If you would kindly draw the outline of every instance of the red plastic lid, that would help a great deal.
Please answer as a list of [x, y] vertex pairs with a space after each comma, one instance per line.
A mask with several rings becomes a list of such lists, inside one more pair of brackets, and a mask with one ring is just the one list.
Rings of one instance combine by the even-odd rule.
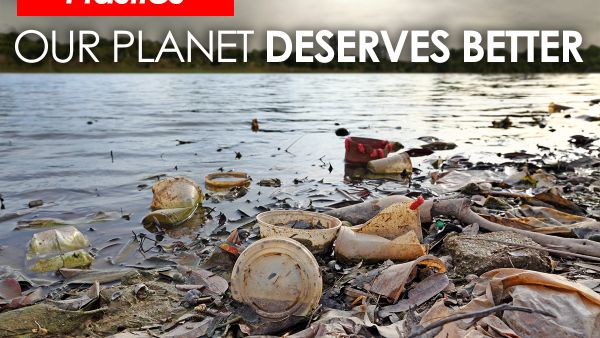
[[419, 196], [410, 206], [409, 208], [412, 210], [417, 210], [425, 201], [424, 197], [423, 196]]

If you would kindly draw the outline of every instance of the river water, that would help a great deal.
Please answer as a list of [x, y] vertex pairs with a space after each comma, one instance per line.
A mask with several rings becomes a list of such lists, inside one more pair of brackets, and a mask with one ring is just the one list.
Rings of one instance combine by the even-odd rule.
[[[305, 209], [311, 202], [325, 204], [344, 199], [334, 188], [344, 188], [343, 139], [333, 132], [343, 126], [354, 135], [396, 140], [409, 149], [424, 144], [418, 137], [431, 136], [457, 144], [458, 148], [415, 160], [415, 166], [425, 174], [432, 169], [427, 160], [461, 154], [474, 161], [505, 162], [497, 154], [524, 150], [535, 155], [538, 145], [560, 149], [563, 156], [582, 151], [571, 147], [568, 142], [570, 135], [600, 136], [600, 122], [587, 122], [583, 116], [600, 116], [600, 106], [590, 106], [589, 101], [600, 97], [600, 74], [542, 75], [374, 74], [284, 74], [130, 75], [86, 74], [82, 75], [2, 74], [0, 78], [0, 190], [6, 208], [0, 214], [0, 264], [22, 268], [27, 241], [36, 230], [13, 230], [19, 221], [41, 218], [56, 218], [73, 221], [97, 249], [113, 242], [125, 242], [132, 231], [145, 232], [139, 222], [147, 211], [152, 197], [150, 176], [161, 174], [188, 176], [202, 185], [206, 174], [220, 169], [246, 171], [255, 182], [265, 178], [280, 178], [284, 185], [280, 188], [251, 186], [247, 195], [232, 202], [206, 203], [226, 215], [231, 224], [243, 222], [261, 210], [258, 206], [289, 198], [289, 206]], [[197, 234], [208, 235], [218, 226], [214, 220], [172, 236], [185, 238]], [[550, 101], [574, 107], [568, 114], [544, 114]], [[119, 249], [116, 245], [101, 252], [93, 266], [101, 267]], [[491, 123], [510, 115], [516, 128], [490, 129]], [[117, 216], [105, 222], [90, 222], [98, 211]], [[254, 117], [260, 121], [261, 131], [254, 134], [249, 126]], [[45, 203], [42, 208], [28, 209], [27, 202], [40, 199]], [[401, 192], [403, 186], [391, 184], [386, 189]], [[178, 146], [177, 140], [195, 142]], [[120, 218], [120, 214], [130, 214], [130, 220]], [[543, 120], [541, 128], [534, 118]]]

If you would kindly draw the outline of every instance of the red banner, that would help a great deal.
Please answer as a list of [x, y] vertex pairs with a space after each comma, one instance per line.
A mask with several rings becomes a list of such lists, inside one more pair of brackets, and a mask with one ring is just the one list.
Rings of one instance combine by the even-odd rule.
[[101, 4], [97, 3], [96, 0], [17, 0], [17, 16], [234, 16], [234, 0], [98, 0]]

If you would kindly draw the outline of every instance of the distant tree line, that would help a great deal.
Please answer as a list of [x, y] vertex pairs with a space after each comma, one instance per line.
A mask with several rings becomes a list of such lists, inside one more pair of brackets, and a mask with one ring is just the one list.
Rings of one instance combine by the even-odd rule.
[[[265, 50], [252, 50], [248, 56], [248, 62], [226, 63], [211, 62], [197, 50], [193, 51], [193, 63], [182, 63], [174, 53], [166, 53], [159, 63], [138, 63], [137, 48], [121, 49], [119, 63], [113, 63], [113, 42], [103, 38], [93, 52], [102, 61], [96, 64], [88, 57], [82, 64], [76, 59], [66, 64], [56, 63], [50, 56], [40, 63], [32, 64], [23, 63], [17, 56], [14, 49], [18, 33], [0, 33], [0, 71], [8, 72], [368, 72], [429, 72], [442, 73], [446, 72], [467, 73], [543, 73], [572, 72], [579, 73], [600, 72], [600, 47], [593, 45], [579, 51], [584, 63], [543, 63], [539, 61], [540, 51], [535, 50], [536, 62], [528, 63], [524, 54], [519, 55], [519, 62], [491, 63], [484, 62], [474, 63], [463, 63], [463, 49], [452, 49], [450, 60], [441, 64], [433, 63], [392, 62], [385, 58], [382, 48], [378, 48], [376, 52], [381, 62], [353, 63], [339, 63], [335, 61], [325, 64], [317, 63], [297, 63], [293, 56], [283, 63], [272, 64], [266, 63], [267, 55]], [[35, 58], [42, 53], [43, 47], [40, 42], [25, 38], [21, 41], [20, 50], [25, 57]], [[160, 51], [161, 43], [153, 41], [143, 41], [144, 54], [155, 55]], [[242, 59], [242, 50], [229, 49], [224, 51], [224, 57]], [[65, 57], [69, 52], [69, 44], [59, 44], [57, 54]], [[188, 52], [182, 48], [182, 52], [185, 56]]]

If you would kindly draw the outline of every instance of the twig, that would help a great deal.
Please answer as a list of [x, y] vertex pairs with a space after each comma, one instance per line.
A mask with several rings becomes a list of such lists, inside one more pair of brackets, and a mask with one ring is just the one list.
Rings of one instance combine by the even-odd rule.
[[289, 149], [294, 145], [301, 139], [305, 136], [303, 135], [302, 135], [299, 137], [293, 142], [285, 149], [286, 150], [284, 151], [289, 153]]
[[441, 327], [448, 323], [470, 318], [482, 318], [500, 311], [516, 311], [530, 313], [535, 313], [554, 318], [556, 317], [554, 315], [544, 311], [523, 307], [515, 306], [508, 304], [502, 304], [497, 306], [475, 312], [454, 314], [433, 323], [423, 326], [417, 326], [410, 334], [407, 338], [414, 338], [422, 335], [427, 332], [439, 327]]
[[315, 313], [321, 309], [322, 305], [320, 304], [319, 304], [316, 309], [312, 312], [306, 327], [308, 329], [310, 326], [314, 317]]
[[239, 316], [236, 316], [231, 319], [230, 319], [223, 323], [219, 324], [216, 328], [217, 329], [219, 329], [228, 325], [230, 325], [240, 321], [243, 318]]
[[574, 253], [569, 252], [560, 250], [552, 249], [544, 247], [538, 247], [530, 245], [513, 243], [505, 241], [496, 240], [484, 238], [479, 238], [468, 236], [460, 236], [463, 238], [474, 240], [478, 240], [491, 242], [508, 245], [521, 247], [524, 248], [533, 249], [541, 251], [546, 251], [550, 253], [558, 254], [559, 255], [570, 256], [585, 259], [587, 260], [600, 262], [600, 258], [591, 256]]
[[210, 207], [206, 206], [202, 207], [207, 210], [209, 211], [204, 213], [206, 214], [204, 215], [208, 216], [212, 214], [215, 210], [215, 208]]
[[351, 195], [347, 192], [346, 191], [339, 188], [336, 188], [335, 190], [346, 197], [348, 199], [351, 201], [361, 201], [361, 199], [359, 198], [357, 198]]

